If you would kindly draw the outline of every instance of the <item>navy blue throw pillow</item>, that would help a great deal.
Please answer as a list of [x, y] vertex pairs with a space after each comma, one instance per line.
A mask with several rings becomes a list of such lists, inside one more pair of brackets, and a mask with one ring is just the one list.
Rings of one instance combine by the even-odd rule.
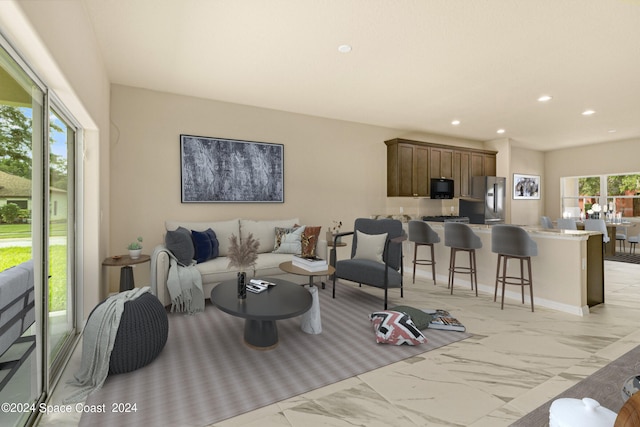
[[211, 259], [216, 258], [219, 254], [219, 243], [215, 234], [212, 229], [208, 229], [204, 232], [192, 231], [191, 234], [195, 251], [194, 259], [195, 259], [197, 263], [201, 263]]

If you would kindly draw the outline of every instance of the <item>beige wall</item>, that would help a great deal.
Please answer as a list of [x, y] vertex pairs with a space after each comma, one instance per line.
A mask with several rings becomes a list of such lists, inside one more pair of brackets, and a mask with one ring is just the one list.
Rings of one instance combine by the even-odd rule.
[[[510, 160], [510, 172], [507, 176], [507, 183], [508, 189], [507, 196], [510, 207], [510, 221], [512, 224], [525, 225], [539, 225], [541, 216], [543, 215], [545, 203], [544, 195], [546, 192], [545, 184], [547, 180], [545, 176], [544, 152], [530, 150], [512, 146]], [[513, 200], [513, 173], [532, 175], [537, 175], [541, 177], [541, 199], [523, 200]]]
[[545, 214], [553, 219], [561, 217], [560, 190], [560, 178], [570, 176], [586, 176], [616, 173], [640, 173], [640, 140], [636, 139], [590, 145], [569, 149], [556, 150], [544, 153], [545, 174], [544, 179], [544, 188]]
[[[165, 219], [196, 220], [242, 217], [258, 219], [299, 217], [305, 224], [322, 226], [325, 231], [334, 219], [343, 221], [347, 231], [355, 218], [380, 213], [397, 213], [400, 206], [413, 207], [420, 203], [428, 210], [441, 211], [443, 204], [439, 201], [386, 197], [386, 139], [401, 137], [460, 146], [482, 147], [482, 143], [436, 135], [402, 133], [397, 130], [220, 102], [117, 85], [112, 85], [111, 114], [112, 126], [110, 150], [111, 154], [111, 237], [110, 254], [125, 253], [127, 243], [140, 235], [144, 238], [145, 253], [151, 253], [154, 246], [162, 242]], [[249, 204], [225, 203], [183, 204], [180, 200], [180, 134], [240, 139], [284, 144], [285, 174], [285, 204]], [[109, 287], [117, 288], [118, 272], [114, 270], [110, 274]], [[142, 268], [135, 271], [136, 281], [142, 283], [148, 280]]]

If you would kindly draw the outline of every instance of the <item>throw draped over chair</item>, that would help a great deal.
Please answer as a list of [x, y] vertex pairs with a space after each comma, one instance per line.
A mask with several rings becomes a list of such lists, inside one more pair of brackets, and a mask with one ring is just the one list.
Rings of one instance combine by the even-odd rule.
[[601, 232], [603, 235], [603, 253], [605, 252], [606, 244], [610, 242], [610, 238], [608, 232], [605, 221], [602, 219], [586, 219], [584, 222], [584, 226], [586, 231], [592, 231]]
[[[482, 247], [481, 239], [472, 230], [469, 226], [463, 223], [451, 222], [444, 222], [445, 236], [445, 246], [451, 248], [450, 256], [448, 285], [453, 295], [453, 285], [455, 273], [466, 274], [470, 274], [471, 290], [475, 289], [476, 297], [478, 294], [477, 283], [476, 250]], [[456, 255], [458, 251], [465, 251], [469, 253], [469, 266], [456, 266]]]
[[[434, 250], [434, 244], [440, 242], [440, 237], [426, 222], [417, 220], [412, 220], [408, 222], [409, 237], [409, 241], [414, 242], [413, 278], [413, 283], [415, 283], [416, 265], [430, 265], [432, 270], [432, 275], [434, 286], [436, 283], [435, 259]], [[417, 259], [418, 246], [426, 246], [430, 247], [430, 259]]]
[[[502, 282], [502, 291], [501, 310], [504, 306], [504, 301], [505, 285], [514, 285], [521, 286], [522, 294], [522, 302], [524, 305], [524, 286], [529, 286], [530, 290], [531, 307], [531, 311], [534, 312], [533, 290], [533, 286], [531, 266], [531, 256], [537, 256], [537, 245], [525, 230], [516, 226], [499, 224], [492, 227], [492, 252], [498, 254], [494, 298], [495, 302], [497, 298], [498, 284]], [[507, 276], [507, 267], [509, 259], [516, 259], [520, 261], [520, 277]], [[524, 262], [527, 261], [527, 267], [528, 275], [525, 279], [524, 272]], [[502, 264], [502, 273], [500, 272]]]
[[558, 220], [557, 218], [557, 223], [558, 229], [569, 230], [577, 230], [576, 220], [572, 219], [560, 218]]
[[[354, 231], [337, 234], [334, 238], [334, 243], [339, 237], [353, 235], [351, 255], [350, 259], [336, 261], [335, 266], [335, 273], [333, 277], [333, 298], [335, 298], [336, 290], [336, 278], [352, 281], [358, 283], [384, 289], [384, 309], [387, 309], [388, 288], [400, 288], [400, 294], [403, 298], [402, 241], [406, 240], [406, 235], [400, 221], [391, 219], [372, 219], [360, 218], [355, 220]], [[335, 251], [335, 245], [331, 251]]]
[[554, 228], [551, 220], [548, 216], [542, 216], [541, 219], [541, 224], [544, 229], [552, 229]]

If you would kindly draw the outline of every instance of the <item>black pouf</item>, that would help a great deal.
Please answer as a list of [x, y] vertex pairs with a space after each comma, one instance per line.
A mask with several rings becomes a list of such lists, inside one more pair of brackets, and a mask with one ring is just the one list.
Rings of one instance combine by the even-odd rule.
[[166, 310], [156, 296], [147, 292], [135, 299], [125, 302], [123, 311], [110, 359], [109, 374], [116, 374], [130, 372], [145, 366], [150, 363], [160, 354], [166, 343], [168, 335], [168, 320]]

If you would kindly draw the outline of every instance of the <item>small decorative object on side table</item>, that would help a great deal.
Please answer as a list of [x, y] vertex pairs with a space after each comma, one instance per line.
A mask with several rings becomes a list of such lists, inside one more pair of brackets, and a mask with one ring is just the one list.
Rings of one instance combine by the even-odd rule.
[[143, 238], [139, 236], [140, 237], [137, 237], [136, 241], [129, 244], [127, 248], [129, 251], [129, 255], [131, 259], [137, 259], [140, 257], [143, 246], [142, 247]]

